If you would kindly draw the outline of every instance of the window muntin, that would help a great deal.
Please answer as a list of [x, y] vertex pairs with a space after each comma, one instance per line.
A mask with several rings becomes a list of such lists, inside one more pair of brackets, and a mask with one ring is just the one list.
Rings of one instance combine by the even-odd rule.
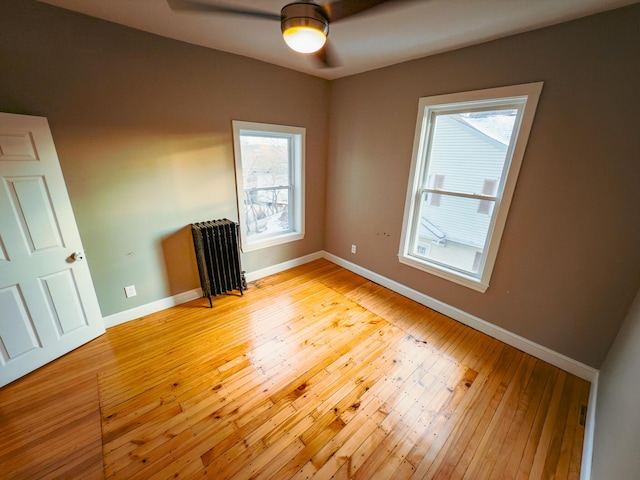
[[516, 180], [542, 83], [502, 88], [420, 99], [416, 134], [399, 257], [401, 262], [481, 291], [487, 288]]
[[242, 249], [249, 251], [303, 238], [304, 234], [303, 204], [303, 181], [305, 128], [293, 127], [233, 121], [236, 168], [236, 177]]

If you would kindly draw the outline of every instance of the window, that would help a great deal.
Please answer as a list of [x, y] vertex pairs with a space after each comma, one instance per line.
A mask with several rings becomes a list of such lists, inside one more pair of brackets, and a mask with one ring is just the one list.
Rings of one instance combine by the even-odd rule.
[[487, 290], [507, 215], [542, 86], [540, 82], [530, 84], [422, 98], [419, 105], [410, 177], [408, 186], [399, 256], [400, 262], [483, 292]]
[[291, 241], [302, 239], [304, 235], [304, 164], [305, 128], [233, 121], [234, 144], [239, 217], [242, 250], [246, 252]]

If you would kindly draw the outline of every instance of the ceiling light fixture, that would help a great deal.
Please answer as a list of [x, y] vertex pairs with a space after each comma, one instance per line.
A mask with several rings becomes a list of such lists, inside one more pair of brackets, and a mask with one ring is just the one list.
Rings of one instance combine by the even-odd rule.
[[285, 42], [293, 50], [300, 53], [313, 53], [319, 50], [325, 45], [329, 28], [329, 22], [319, 4], [304, 2], [294, 2], [283, 7], [281, 11], [281, 28]]

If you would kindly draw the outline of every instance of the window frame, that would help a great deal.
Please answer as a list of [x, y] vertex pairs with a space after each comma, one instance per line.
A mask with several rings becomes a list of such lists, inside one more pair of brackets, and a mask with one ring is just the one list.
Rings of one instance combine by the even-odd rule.
[[[419, 99], [410, 173], [408, 182], [400, 244], [398, 256], [399, 262], [483, 293], [488, 289], [503, 232], [506, 224], [508, 213], [542, 88], [543, 81], [524, 84], [426, 97]], [[494, 196], [460, 194], [464, 197], [480, 197], [480, 200], [495, 201], [494, 213], [489, 226], [484, 252], [484, 258], [480, 263], [479, 273], [475, 275], [422, 258], [412, 253], [419, 229], [421, 200], [422, 196], [425, 192], [440, 194], [435, 189], [424, 187], [428, 172], [429, 153], [433, 114], [476, 109], [502, 108], [515, 104], [519, 106], [523, 104], [519, 119], [516, 119], [512, 136], [516, 136], [515, 142], [510, 142], [505, 163], [505, 172]]]
[[[240, 240], [242, 252], [248, 252], [303, 239], [305, 234], [305, 188], [304, 184], [305, 172], [306, 128], [300, 127], [252, 122], [232, 120], [238, 217], [240, 225]], [[244, 228], [247, 224], [244, 200], [245, 196], [240, 138], [245, 135], [285, 138], [289, 140], [289, 150], [290, 185], [281, 187], [290, 189], [289, 207], [289, 214], [290, 230], [277, 234], [249, 236]]]

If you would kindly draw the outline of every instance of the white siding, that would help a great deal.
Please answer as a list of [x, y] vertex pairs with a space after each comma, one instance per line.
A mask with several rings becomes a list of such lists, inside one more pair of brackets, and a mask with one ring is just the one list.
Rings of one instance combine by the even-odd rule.
[[[507, 146], [483, 134], [451, 115], [438, 115], [430, 153], [428, 175], [433, 178], [437, 175], [445, 176], [442, 190], [474, 194], [482, 194], [485, 180], [490, 179], [500, 180], [503, 172]], [[479, 200], [440, 195], [440, 204], [429, 206], [421, 213], [426, 214], [429, 220], [445, 233], [447, 239], [480, 248], [484, 248], [484, 242], [491, 218], [489, 214], [478, 213]]]

